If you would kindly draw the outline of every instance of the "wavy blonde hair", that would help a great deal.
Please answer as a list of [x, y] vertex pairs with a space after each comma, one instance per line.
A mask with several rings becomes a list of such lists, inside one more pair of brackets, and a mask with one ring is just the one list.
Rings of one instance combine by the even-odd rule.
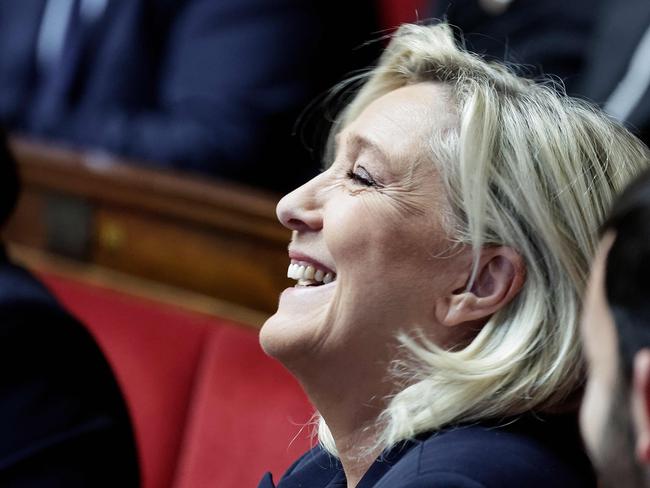
[[[590, 260], [597, 242], [597, 231], [616, 193], [649, 162], [647, 148], [631, 134], [590, 104], [563, 95], [552, 83], [541, 84], [519, 77], [502, 64], [487, 61], [458, 47], [448, 25], [440, 24], [432, 26], [404, 25], [394, 35], [375, 68], [366, 75], [362, 87], [334, 125], [332, 135], [341, 130], [377, 98], [400, 87], [426, 81], [443, 82], [450, 90], [459, 122], [457, 129], [432, 135], [428, 145], [433, 163], [440, 171], [454, 216], [452, 234], [458, 242], [471, 245], [477, 259], [483, 246], [506, 245], [516, 249], [526, 262], [526, 282], [515, 300], [493, 315], [468, 346], [456, 351], [447, 351], [422, 338], [399, 336], [412, 361], [402, 363], [402, 379], [408, 378], [404, 388], [391, 398], [376, 427], [380, 431], [377, 447], [385, 448], [407, 438], [451, 424], [511, 416], [530, 411], [546, 412], [562, 406], [584, 381], [578, 330], [579, 311]], [[319, 442], [334, 455], [337, 448], [324, 419], [319, 420]]]

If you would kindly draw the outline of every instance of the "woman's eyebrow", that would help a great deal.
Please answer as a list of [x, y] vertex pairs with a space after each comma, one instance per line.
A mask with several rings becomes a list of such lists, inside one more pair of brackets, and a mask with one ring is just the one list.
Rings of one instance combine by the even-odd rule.
[[380, 159], [382, 164], [388, 168], [391, 167], [390, 163], [391, 159], [381, 148], [379, 145], [370, 138], [362, 134], [352, 132], [354, 133], [340, 133], [335, 136], [336, 146], [337, 144], [337, 151], [343, 137], [345, 140], [348, 154], [357, 154], [364, 150], [371, 151]]

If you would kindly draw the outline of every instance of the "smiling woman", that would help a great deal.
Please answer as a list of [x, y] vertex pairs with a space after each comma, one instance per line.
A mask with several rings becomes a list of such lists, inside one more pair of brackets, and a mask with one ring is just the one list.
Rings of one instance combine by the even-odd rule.
[[[580, 445], [574, 413], [583, 375], [577, 328], [579, 301], [600, 222], [616, 192], [646, 164], [646, 148], [631, 135], [590, 106], [557, 93], [552, 87], [536, 84], [457, 48], [448, 26], [402, 26], [334, 128], [331, 140], [333, 160], [324, 172], [282, 199], [277, 210], [280, 221], [292, 231], [289, 274], [298, 284], [282, 293], [277, 313], [261, 329], [261, 346], [294, 373], [320, 413], [319, 445], [300, 459], [281, 480], [278, 487], [450, 487], [593, 486], [594, 480]], [[274, 486], [268, 475], [259, 486]]]

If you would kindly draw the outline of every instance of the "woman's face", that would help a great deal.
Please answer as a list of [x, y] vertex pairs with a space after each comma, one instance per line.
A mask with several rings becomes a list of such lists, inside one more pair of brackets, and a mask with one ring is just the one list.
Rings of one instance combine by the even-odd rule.
[[458, 333], [436, 323], [436, 307], [452, 293], [466, 284], [471, 261], [469, 250], [452, 246], [443, 222], [449, 211], [441, 181], [427, 149], [432, 134], [455, 126], [458, 122], [449, 108], [448, 90], [443, 84], [421, 83], [393, 91], [374, 101], [337, 136], [337, 156], [330, 168], [283, 198], [276, 209], [280, 221], [293, 231], [289, 252], [291, 263], [289, 275], [303, 278], [282, 293], [277, 312], [264, 324], [260, 341], [266, 352], [291, 366], [306, 361], [313, 366], [319, 358], [339, 366], [344, 374], [348, 366], [379, 363], [390, 358], [398, 330], [408, 331], [416, 327], [425, 329], [430, 338], [441, 345], [452, 345]]

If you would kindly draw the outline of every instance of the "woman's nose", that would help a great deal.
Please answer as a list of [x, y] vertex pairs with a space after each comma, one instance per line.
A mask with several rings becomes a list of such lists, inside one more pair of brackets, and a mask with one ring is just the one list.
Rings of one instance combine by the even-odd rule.
[[301, 232], [321, 230], [322, 224], [322, 209], [317, 197], [317, 193], [318, 183], [322, 176], [318, 176], [283, 197], [278, 204], [276, 208], [276, 213], [279, 220], [283, 225], [289, 229]]

